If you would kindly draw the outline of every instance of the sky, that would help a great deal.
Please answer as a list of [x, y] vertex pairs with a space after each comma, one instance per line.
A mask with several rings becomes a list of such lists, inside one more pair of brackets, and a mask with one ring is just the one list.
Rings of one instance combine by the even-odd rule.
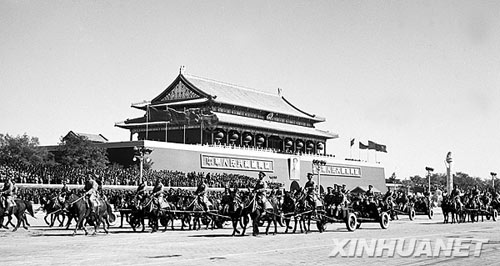
[[[387, 177], [394, 173], [400, 179], [415, 175], [425, 176], [425, 166], [433, 167], [436, 173], [446, 173], [444, 161], [447, 152], [452, 151], [452, 171], [489, 179], [491, 171], [500, 172], [500, 1], [425, 0], [415, 1], [291, 1], [240, 1], [234, 0], [188, 1], [56, 1], [0, 0], [0, 133], [13, 135], [26, 134], [37, 137], [42, 145], [57, 144], [68, 131], [102, 134], [113, 142], [129, 140], [129, 131], [113, 126], [117, 122], [142, 115], [141, 111], [130, 108], [130, 104], [152, 99], [163, 91], [177, 76], [181, 65], [186, 66], [186, 73], [274, 93], [281, 88], [285, 97], [301, 109], [326, 118], [326, 122], [316, 124], [317, 128], [337, 133], [340, 137], [327, 143], [327, 151], [339, 158], [351, 157], [383, 163]], [[365, 143], [369, 140], [386, 145], [388, 153], [367, 152], [349, 146], [352, 138]]]

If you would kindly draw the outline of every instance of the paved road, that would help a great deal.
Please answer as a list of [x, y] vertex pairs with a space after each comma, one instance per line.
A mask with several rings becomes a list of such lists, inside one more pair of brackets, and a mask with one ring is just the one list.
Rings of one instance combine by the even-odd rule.
[[[279, 235], [231, 237], [231, 230], [226, 225], [227, 229], [191, 231], [169, 231], [157, 233], [133, 233], [130, 228], [112, 228], [109, 235], [84, 236], [82, 232], [74, 237], [70, 236], [72, 232], [58, 228], [49, 228], [42, 222], [42, 214], [37, 214], [37, 220], [30, 219], [32, 226], [29, 230], [19, 229], [18, 233], [0, 228], [0, 265], [163, 265], [167, 264], [184, 265], [203, 265], [208, 264], [241, 265], [257, 264], [276, 265], [304, 264], [329, 265], [336, 264], [343, 265], [378, 264], [391, 265], [429, 265], [439, 263], [454, 265], [500, 265], [500, 222], [484, 221], [486, 222], [459, 224], [441, 224], [442, 216], [438, 213], [432, 221], [420, 215], [413, 223], [406, 218], [391, 222], [387, 230], [381, 230], [378, 224], [363, 224], [361, 228], [354, 232], [348, 232], [343, 224], [330, 224], [326, 233], [313, 232], [308, 234], [283, 234], [284, 228], [278, 228]], [[401, 257], [397, 255], [392, 258], [385, 253], [380, 257], [370, 257], [364, 253], [358, 258], [336, 256], [331, 258], [332, 253], [341, 243], [345, 244], [350, 239], [360, 239], [369, 241], [373, 239], [408, 240], [417, 239], [417, 246], [425, 242], [434, 245], [438, 242], [452, 239], [487, 240], [482, 246], [480, 256], [474, 257], [472, 250], [469, 257], [451, 257], [442, 255], [438, 257], [420, 256]]]

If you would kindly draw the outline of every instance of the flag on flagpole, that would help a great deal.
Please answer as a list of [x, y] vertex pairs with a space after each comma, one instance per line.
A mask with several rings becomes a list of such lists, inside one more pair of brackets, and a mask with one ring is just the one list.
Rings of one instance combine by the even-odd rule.
[[376, 145], [377, 145], [376, 143], [372, 141], [368, 141], [368, 149], [376, 150]]
[[387, 153], [386, 145], [379, 144], [375, 142], [371, 141], [368, 141], [368, 149], [372, 149], [376, 151], [383, 152]]
[[359, 142], [359, 149], [367, 149], [370, 147], [368, 145], [364, 145], [363, 143]]

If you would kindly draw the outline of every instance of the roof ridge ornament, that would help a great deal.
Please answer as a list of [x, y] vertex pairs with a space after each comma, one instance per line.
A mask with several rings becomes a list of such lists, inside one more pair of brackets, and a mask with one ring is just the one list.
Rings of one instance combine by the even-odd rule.
[[181, 74], [181, 75], [185, 73], [185, 66], [183, 65], [181, 65], [179, 69], [179, 74]]
[[282, 93], [282, 89], [280, 88], [276, 89], [278, 90], [278, 96], [281, 96]]

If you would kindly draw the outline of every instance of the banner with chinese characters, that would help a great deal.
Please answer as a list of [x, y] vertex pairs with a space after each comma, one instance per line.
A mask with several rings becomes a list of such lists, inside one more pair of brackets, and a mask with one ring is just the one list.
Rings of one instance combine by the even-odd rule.
[[217, 155], [213, 155], [201, 154], [201, 168], [220, 169], [242, 170], [253, 171], [274, 172], [274, 162], [272, 159], [250, 158], [239, 157], [231, 156]]
[[[319, 166], [321, 175], [343, 176], [352, 177], [361, 177], [361, 169], [360, 167], [350, 166], [345, 166], [335, 165], [325, 164], [327, 165], [323, 165]], [[317, 169], [314, 169], [316, 167], [313, 167], [313, 174], [317, 174]]]

